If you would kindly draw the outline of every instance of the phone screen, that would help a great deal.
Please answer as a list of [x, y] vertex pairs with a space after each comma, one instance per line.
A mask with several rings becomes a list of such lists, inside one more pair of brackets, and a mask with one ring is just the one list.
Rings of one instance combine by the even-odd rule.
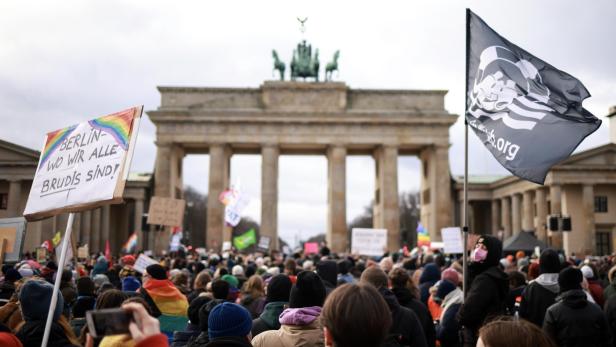
[[112, 309], [106, 309], [87, 311], [86, 316], [88, 326], [90, 334], [94, 337], [122, 334], [129, 334], [129, 324], [132, 319], [132, 314], [128, 311], [118, 308], [114, 308]]

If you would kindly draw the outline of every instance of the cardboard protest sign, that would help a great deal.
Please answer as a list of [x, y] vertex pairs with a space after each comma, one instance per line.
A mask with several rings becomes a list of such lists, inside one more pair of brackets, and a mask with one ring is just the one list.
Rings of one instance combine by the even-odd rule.
[[137, 132], [143, 107], [139, 106], [47, 133], [24, 213], [28, 221], [37, 220], [65, 212], [75, 212], [93, 208], [109, 203], [118, 203], [122, 201], [122, 195], [129, 171], [131, 161], [135, 146]]
[[15, 262], [21, 260], [21, 253], [25, 236], [26, 222], [25, 218], [19, 217], [17, 218], [10, 218], [0, 219], [0, 247], [3, 239], [7, 240], [4, 256], [4, 262]]
[[441, 236], [442, 234], [444, 252], [450, 254], [460, 254], [464, 252], [463, 247], [463, 242], [461, 233], [461, 229], [458, 227], [450, 227], [441, 229]]
[[153, 196], [150, 201], [147, 222], [149, 224], [156, 224], [174, 227], [183, 225], [184, 214], [186, 202], [182, 199], [176, 199], [163, 197]]
[[305, 243], [304, 244], [304, 253], [305, 255], [310, 254], [318, 254], [319, 250], [318, 243], [316, 242], [307, 242]]
[[270, 245], [271, 241], [271, 238], [267, 236], [260, 236], [258, 244], [258, 248], [261, 249], [265, 250], [269, 250]]
[[144, 254], [141, 254], [137, 259], [134, 266], [133, 267], [134, 270], [139, 272], [143, 274], [148, 266], [154, 264], [158, 264], [158, 262]]
[[387, 229], [352, 228], [351, 248], [353, 253], [370, 256], [381, 256], [387, 250]]
[[85, 245], [78, 248], [78, 258], [84, 259], [88, 258], [89, 254], [89, 248], [88, 244]]
[[42, 247], [38, 247], [37, 249], [36, 247], [36, 261], [41, 264], [45, 264], [47, 261], [47, 255], [48, 251], [47, 248]]

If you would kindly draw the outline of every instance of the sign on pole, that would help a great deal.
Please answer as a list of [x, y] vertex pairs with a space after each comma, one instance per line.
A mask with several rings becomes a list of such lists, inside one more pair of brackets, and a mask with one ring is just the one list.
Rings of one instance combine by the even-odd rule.
[[26, 227], [26, 222], [24, 218], [20, 217], [16, 218], [10, 218], [0, 219], [0, 245], [2, 244], [2, 240], [6, 239], [6, 247], [4, 250], [4, 262], [16, 262], [21, 260], [21, 255]]
[[351, 245], [352, 253], [371, 256], [379, 256], [383, 255], [387, 248], [387, 229], [352, 228], [352, 232]]
[[148, 213], [147, 223], [174, 227], [183, 225], [185, 206], [186, 205], [185, 200], [155, 196], [151, 198]]
[[271, 240], [272, 239], [268, 236], [261, 236], [259, 237], [258, 248], [263, 250], [268, 251], [270, 246]]
[[449, 227], [445, 228], [442, 228], [441, 231], [443, 242], [444, 253], [453, 254], [462, 254], [464, 251], [461, 230], [459, 227]]
[[158, 264], [158, 262], [144, 254], [141, 254], [137, 259], [133, 268], [136, 271], [143, 274], [148, 266], [154, 264]]
[[139, 106], [116, 113], [77, 124], [48, 133], [45, 140], [24, 213], [24, 217], [29, 221], [38, 220], [65, 212], [75, 212], [90, 209], [110, 203], [118, 203], [122, 201], [122, 195], [128, 175], [136, 140], [136, 135], [143, 107]]

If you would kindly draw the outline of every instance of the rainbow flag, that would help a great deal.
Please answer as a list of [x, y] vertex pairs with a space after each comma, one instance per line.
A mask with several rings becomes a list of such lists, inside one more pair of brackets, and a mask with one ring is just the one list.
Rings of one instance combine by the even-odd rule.
[[92, 128], [98, 129], [111, 135], [125, 151], [128, 149], [132, 127], [132, 123], [134, 118], [134, 107], [120, 112], [88, 121], [88, 122]]
[[42, 152], [40, 163], [38, 168], [39, 170], [56, 150], [60, 145], [71, 133], [78, 125], [74, 125], [69, 127], [51, 132], [47, 134], [46, 141], [44, 148]]
[[160, 325], [160, 331], [172, 337], [173, 332], [185, 329], [188, 321], [187, 313], [188, 307], [188, 302], [186, 298], [173, 284], [170, 280], [163, 280], [149, 279], [143, 286], [141, 290], [145, 290], [147, 295], [151, 298], [154, 304], [162, 314], [158, 318]]
[[122, 248], [122, 251], [126, 253], [133, 253], [137, 245], [138, 238], [137, 233], [138, 232], [134, 232], [128, 239]]
[[425, 246], [430, 247], [431, 243], [429, 234], [427, 229], [423, 227], [423, 225], [419, 221], [417, 228], [417, 246], [420, 247]]

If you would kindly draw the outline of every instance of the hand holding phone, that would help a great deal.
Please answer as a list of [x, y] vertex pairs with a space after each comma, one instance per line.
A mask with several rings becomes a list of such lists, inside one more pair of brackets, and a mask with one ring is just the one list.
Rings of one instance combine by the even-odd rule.
[[130, 334], [129, 325], [133, 318], [132, 311], [127, 310], [120, 308], [113, 308], [111, 309], [92, 310], [86, 312], [86, 319], [90, 335], [95, 338], [101, 337], [109, 335], [126, 334]]
[[138, 343], [150, 336], [160, 334], [160, 325], [158, 319], [155, 318], [149, 315], [143, 305], [136, 303], [127, 303], [121, 307], [131, 313], [133, 318], [129, 324], [130, 333], [134, 341]]

